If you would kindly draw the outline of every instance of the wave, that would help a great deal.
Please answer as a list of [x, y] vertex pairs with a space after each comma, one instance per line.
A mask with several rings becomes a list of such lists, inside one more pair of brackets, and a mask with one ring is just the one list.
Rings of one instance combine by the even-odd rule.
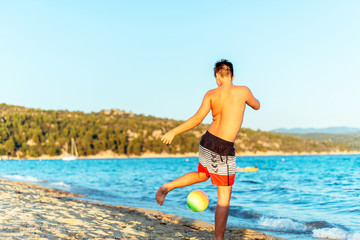
[[[256, 212], [246, 210], [242, 210], [242, 208], [236, 207], [231, 207], [230, 205], [230, 210], [228, 215], [240, 218], [239, 217], [247, 219], [258, 219], [263, 215]], [[215, 212], [215, 208], [214, 206], [214, 210]]]
[[50, 184], [52, 185], [65, 188], [70, 189], [72, 188], [71, 185], [67, 184], [62, 181], [58, 182], [54, 182]]
[[275, 229], [277, 229], [288, 232], [289, 231], [294, 232], [292, 231], [301, 232], [306, 232], [307, 229], [306, 228], [302, 223], [294, 221], [294, 220], [286, 218], [275, 218], [261, 217], [258, 222], [258, 224], [265, 227], [269, 227]]
[[335, 226], [333, 226], [327, 222], [325, 221], [313, 221], [311, 222], [307, 222], [303, 225], [307, 228], [305, 229], [311, 230], [325, 228], [331, 228]]
[[347, 231], [338, 227], [335, 227], [325, 221], [316, 221], [303, 223], [295, 221], [291, 219], [285, 218], [277, 218], [261, 217], [257, 223], [262, 226], [272, 228], [267, 230], [271, 231], [292, 232], [290, 233], [305, 234], [312, 233], [312, 237], [321, 239], [342, 240], [360, 240], [360, 232], [355, 232]]
[[39, 182], [43, 183], [48, 181], [47, 180], [43, 180], [35, 177], [30, 176], [14, 175], [3, 175], [4, 178], [11, 180], [17, 181], [34, 182]]
[[314, 229], [313, 232], [313, 237], [316, 238], [328, 239], [335, 240], [359, 240], [360, 238], [360, 232], [350, 232], [337, 228], [333, 227], [335, 228], [330, 228]]
[[[249, 210], [245, 210], [241, 207], [237, 206], [230, 206], [229, 215], [237, 218], [250, 219], [258, 219], [262, 217], [263, 215], [259, 213]], [[213, 212], [215, 213], [216, 209], [216, 203], [214, 204], [209, 204], [209, 205], [208, 209]]]
[[4, 178], [15, 181], [29, 182], [38, 183], [47, 183], [47, 185], [59, 187], [70, 189], [72, 188], [71, 185], [67, 184], [62, 181], [56, 182], [41, 179], [31, 176], [26, 176], [14, 174], [15, 175], [3, 175]]
[[347, 240], [359, 240], [360, 238], [360, 232], [353, 232], [355, 233], [351, 233], [347, 236]]
[[241, 183], [245, 183], [256, 184], [262, 184], [262, 182], [253, 180], [241, 180]]

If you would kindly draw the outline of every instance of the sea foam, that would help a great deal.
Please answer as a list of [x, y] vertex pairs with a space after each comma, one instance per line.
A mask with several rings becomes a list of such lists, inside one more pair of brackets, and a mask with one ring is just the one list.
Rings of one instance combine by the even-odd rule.
[[360, 240], [360, 232], [353, 232], [355, 233], [351, 233], [347, 236], [347, 240]]
[[305, 229], [304, 225], [298, 222], [293, 221], [292, 219], [284, 218], [272, 218], [262, 217], [259, 221], [258, 223], [262, 226], [263, 226], [280, 229], [289, 230], [300, 231], [304, 231]]
[[11, 180], [19, 181], [32, 182], [46, 182], [46, 180], [39, 179], [31, 176], [14, 175], [4, 175], [3, 177], [8, 179]]
[[71, 185], [67, 184], [62, 181], [58, 182], [55, 182], [50, 185], [52, 185], [66, 188], [71, 189]]
[[[337, 240], [344, 240], [348, 239], [347, 236], [348, 233], [345, 231], [341, 229], [337, 228], [324, 228], [320, 229], [314, 229], [313, 232], [313, 237], [315, 238], [319, 238]], [[352, 238], [355, 239], [357, 238]]]

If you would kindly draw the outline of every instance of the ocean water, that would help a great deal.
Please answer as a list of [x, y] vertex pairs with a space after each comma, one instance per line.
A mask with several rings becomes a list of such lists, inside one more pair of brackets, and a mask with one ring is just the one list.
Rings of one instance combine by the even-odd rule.
[[[266, 232], [272, 235], [290, 239], [341, 239], [351, 240], [360, 239], [360, 155], [320, 155], [316, 156], [275, 156], [253, 157], [237, 157], [237, 166], [243, 167], [250, 166], [259, 166], [259, 172], [237, 172], [232, 197], [228, 225], [241, 226]], [[69, 161], [55, 160], [20, 160], [0, 161], [0, 177], [18, 181], [24, 181], [37, 183], [71, 192], [85, 194], [90, 200], [99, 201], [108, 204], [122, 205], [154, 209], [182, 216], [213, 222], [217, 198], [216, 186], [212, 185], [210, 181], [174, 190], [168, 194], [163, 206], [157, 205], [154, 196], [159, 186], [180, 176], [190, 171], [196, 171], [199, 158], [152, 158], [146, 159], [130, 158], [128, 159], [84, 160]], [[209, 206], [205, 211], [198, 213], [193, 212], [187, 207], [186, 200], [188, 193], [197, 189], [204, 191], [209, 197]]]

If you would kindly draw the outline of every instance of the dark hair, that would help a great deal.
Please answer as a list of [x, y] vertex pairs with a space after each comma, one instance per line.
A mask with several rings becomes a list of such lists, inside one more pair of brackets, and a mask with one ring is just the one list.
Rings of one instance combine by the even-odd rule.
[[214, 69], [214, 75], [216, 78], [216, 74], [219, 73], [222, 78], [228, 76], [233, 77], [233, 67], [232, 63], [225, 59], [221, 59], [220, 61], [216, 62]]

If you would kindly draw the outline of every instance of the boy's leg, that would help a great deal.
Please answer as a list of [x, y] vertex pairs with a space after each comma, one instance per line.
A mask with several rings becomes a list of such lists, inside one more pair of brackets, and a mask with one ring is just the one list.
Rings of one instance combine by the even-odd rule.
[[196, 183], [203, 182], [209, 179], [209, 177], [206, 173], [200, 172], [190, 172], [172, 181], [161, 186], [157, 192], [155, 196], [156, 200], [158, 204], [162, 205], [165, 200], [167, 193], [176, 188], [188, 186]]
[[230, 201], [232, 190], [232, 186], [217, 186], [218, 200], [215, 215], [215, 240], [223, 240], [225, 232], [227, 220], [228, 218]]

